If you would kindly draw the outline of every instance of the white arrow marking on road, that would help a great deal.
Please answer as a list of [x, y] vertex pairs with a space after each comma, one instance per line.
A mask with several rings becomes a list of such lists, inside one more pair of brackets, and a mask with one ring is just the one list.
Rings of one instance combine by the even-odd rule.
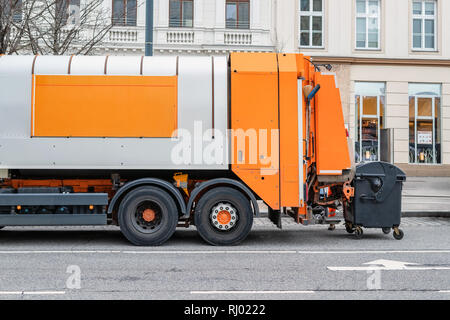
[[413, 263], [390, 260], [380, 259], [371, 262], [363, 263], [366, 265], [374, 265], [383, 266], [386, 268], [394, 270], [401, 270], [407, 268], [408, 265], [413, 265], [417, 266], [418, 265], [417, 263]]
[[326, 267], [330, 270], [335, 271], [357, 271], [380, 270], [450, 270], [450, 266], [428, 265], [421, 265], [414, 263], [380, 259], [380, 260], [371, 261], [363, 264], [369, 266], [355, 267]]

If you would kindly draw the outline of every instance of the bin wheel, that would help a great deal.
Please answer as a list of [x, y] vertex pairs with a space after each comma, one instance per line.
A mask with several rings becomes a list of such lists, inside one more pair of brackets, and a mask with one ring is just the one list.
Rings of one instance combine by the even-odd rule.
[[360, 227], [356, 227], [354, 231], [355, 237], [358, 239], [362, 239], [363, 235], [363, 229]]
[[355, 232], [355, 229], [350, 224], [346, 223], [345, 225], [346, 231], [347, 233], [351, 234]]
[[203, 240], [212, 245], [219, 246], [228, 246], [237, 245], [245, 239], [251, 230], [253, 223], [253, 211], [249, 200], [240, 192], [232, 188], [226, 187], [217, 187], [204, 194], [197, 203], [194, 216], [195, 220], [195, 225], [199, 234]]
[[336, 228], [337, 227], [333, 224], [330, 224], [328, 228], [329, 231], [334, 231]]
[[395, 228], [393, 234], [393, 235], [396, 240], [400, 240], [403, 239], [404, 235], [404, 233], [401, 229]]
[[385, 234], [389, 234], [391, 232], [391, 228], [385, 227], [387, 228], [382, 228], [382, 232]]

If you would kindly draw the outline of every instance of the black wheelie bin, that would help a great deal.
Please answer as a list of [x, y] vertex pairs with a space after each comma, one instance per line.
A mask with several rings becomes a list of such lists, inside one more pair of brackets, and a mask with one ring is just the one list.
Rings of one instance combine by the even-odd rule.
[[354, 190], [354, 196], [353, 200], [345, 214], [346, 226], [347, 232], [352, 233], [354, 232], [357, 238], [361, 238], [363, 234], [362, 228], [381, 228], [385, 234], [389, 234], [391, 229], [394, 230], [393, 235], [395, 239], [399, 240], [403, 238], [403, 231], [398, 228], [400, 224], [401, 216], [402, 189], [406, 176], [402, 170], [392, 164], [384, 162], [372, 162], [359, 164], [356, 168], [356, 174], [353, 182]]

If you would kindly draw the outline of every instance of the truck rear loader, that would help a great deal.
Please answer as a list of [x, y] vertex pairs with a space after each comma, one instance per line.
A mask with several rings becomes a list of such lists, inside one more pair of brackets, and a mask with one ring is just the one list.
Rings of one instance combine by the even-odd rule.
[[89, 56], [0, 56], [0, 226], [119, 225], [124, 236], [135, 245], [160, 245], [169, 239], [178, 227], [194, 225], [202, 238], [211, 245], [235, 245], [244, 240], [252, 228], [253, 218], [260, 215], [261, 200], [268, 206], [268, 218], [281, 228], [281, 216], [286, 215], [305, 225], [319, 223], [333, 226], [338, 222], [330, 213], [337, 209], [342, 210], [347, 231], [362, 237], [362, 227], [382, 228], [387, 234], [393, 228], [396, 240], [404, 236], [400, 229], [401, 189], [406, 175], [393, 165], [380, 162], [355, 165], [352, 144], [345, 126], [339, 91], [334, 74], [322, 71], [303, 54], [252, 53], [233, 53], [228, 56], [169, 56], [147, 57]]

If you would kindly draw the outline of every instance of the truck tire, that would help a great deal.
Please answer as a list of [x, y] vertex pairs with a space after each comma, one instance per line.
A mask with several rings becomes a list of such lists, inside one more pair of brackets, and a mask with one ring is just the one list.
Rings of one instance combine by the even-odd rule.
[[178, 209], [172, 197], [166, 192], [159, 188], [151, 186], [144, 186], [136, 189], [127, 194], [121, 202], [119, 207], [118, 218], [121, 231], [126, 238], [132, 243], [139, 246], [158, 246], [164, 243], [172, 236], [176, 229], [178, 221]]
[[219, 246], [228, 246], [237, 245], [245, 239], [251, 230], [253, 222], [253, 214], [250, 202], [242, 193], [232, 188], [226, 187], [218, 187], [207, 192], [201, 197], [196, 206], [194, 215], [195, 225], [200, 236], [209, 244]]

